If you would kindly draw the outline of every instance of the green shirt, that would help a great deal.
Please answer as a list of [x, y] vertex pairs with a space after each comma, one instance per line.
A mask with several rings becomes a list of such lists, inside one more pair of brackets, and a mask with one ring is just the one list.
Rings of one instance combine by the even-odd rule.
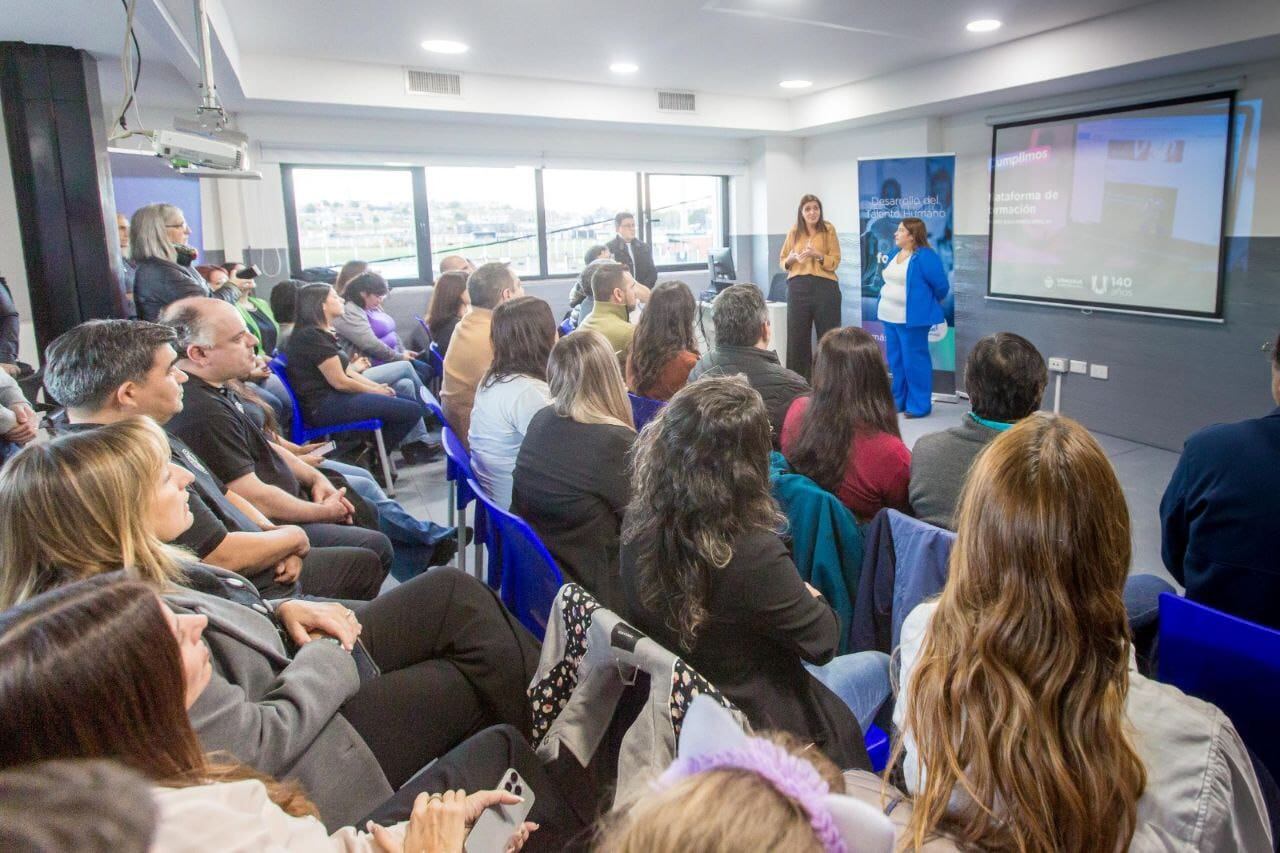
[[635, 328], [629, 321], [626, 306], [615, 303], [597, 301], [592, 311], [580, 325], [578, 329], [592, 329], [604, 335], [616, 353], [621, 354], [626, 352], [629, 347]]

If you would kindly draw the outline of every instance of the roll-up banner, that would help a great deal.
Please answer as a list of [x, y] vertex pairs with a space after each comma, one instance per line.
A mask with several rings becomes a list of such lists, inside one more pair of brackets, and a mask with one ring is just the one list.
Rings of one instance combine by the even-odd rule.
[[933, 393], [935, 399], [956, 400], [954, 281], [954, 215], [953, 192], [955, 168], [954, 153], [921, 156], [882, 158], [858, 158], [859, 237], [861, 260], [861, 326], [876, 338], [884, 349], [884, 331], [877, 314], [884, 265], [897, 252], [893, 234], [904, 217], [918, 217], [925, 223], [930, 245], [939, 255], [953, 289], [942, 305], [945, 321], [931, 328], [929, 338], [933, 369]]

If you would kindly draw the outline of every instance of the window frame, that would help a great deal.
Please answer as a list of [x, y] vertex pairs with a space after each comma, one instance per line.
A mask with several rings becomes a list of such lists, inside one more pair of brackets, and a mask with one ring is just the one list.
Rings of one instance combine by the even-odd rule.
[[[280, 167], [285, 219], [287, 248], [291, 272], [302, 271], [301, 253], [293, 176], [297, 170], [390, 171], [410, 173], [413, 193], [414, 229], [419, 277], [390, 279], [388, 283], [391, 287], [433, 285], [435, 280], [425, 165], [384, 165], [329, 163], [281, 163]], [[720, 209], [720, 245], [732, 248], [730, 222], [730, 176], [725, 174], [635, 170], [639, 238], [652, 245], [652, 220], [649, 176], [687, 175], [716, 178], [719, 182], [718, 204]], [[524, 281], [562, 280], [573, 278], [573, 273], [549, 274], [548, 235], [543, 188], [543, 167], [535, 167], [533, 171], [537, 230], [536, 239], [539, 258], [537, 275], [521, 276]], [[665, 273], [701, 270], [708, 268], [705, 263], [659, 264], [656, 272]]]

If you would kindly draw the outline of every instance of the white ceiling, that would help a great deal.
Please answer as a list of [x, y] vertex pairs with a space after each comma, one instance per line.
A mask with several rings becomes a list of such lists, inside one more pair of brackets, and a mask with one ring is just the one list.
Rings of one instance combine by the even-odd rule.
[[[524, 77], [777, 98], [795, 96], [777, 86], [782, 79], [813, 80], [813, 91], [853, 82], [1147, 4], [1150, 0], [741, 0], [433, 0], [362, 0], [223, 0], [241, 54], [336, 59]], [[472, 49], [463, 56], [442, 56], [422, 51], [421, 40], [444, 37], [468, 42]], [[963, 27], [970, 19], [1000, 18], [1006, 25], [994, 34], [970, 34]], [[609, 63], [622, 60], [638, 63], [641, 71], [628, 77], [610, 73]], [[358, 8], [358, 26], [351, 19]]]

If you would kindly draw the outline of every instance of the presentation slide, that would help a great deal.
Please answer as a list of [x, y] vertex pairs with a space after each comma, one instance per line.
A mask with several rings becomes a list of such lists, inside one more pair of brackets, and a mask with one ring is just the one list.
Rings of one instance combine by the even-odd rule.
[[1209, 317], [1220, 316], [1220, 265], [1232, 98], [1219, 93], [1214, 96], [999, 126], [994, 129], [989, 295], [1079, 306]]

